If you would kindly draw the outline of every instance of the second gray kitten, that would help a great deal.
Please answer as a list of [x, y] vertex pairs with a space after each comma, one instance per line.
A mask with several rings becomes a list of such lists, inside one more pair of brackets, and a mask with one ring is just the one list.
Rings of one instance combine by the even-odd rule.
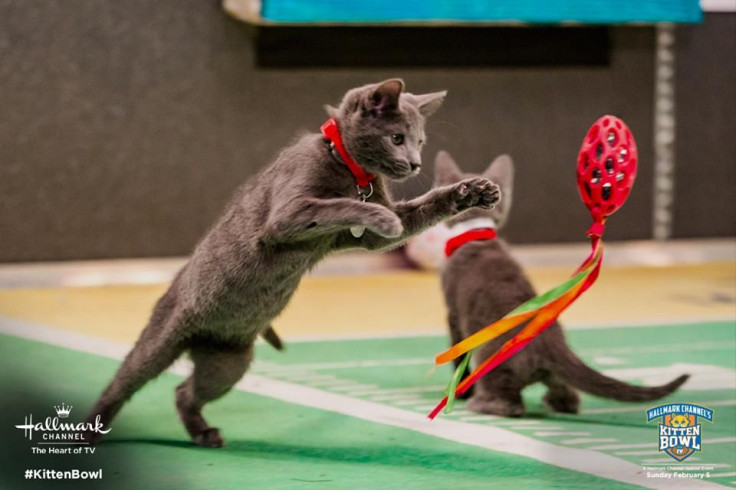
[[[689, 378], [686, 374], [662, 386], [652, 387], [634, 386], [606, 376], [585, 365], [568, 346], [560, 324], [555, 322], [524, 349], [481, 378], [461, 398], [471, 396], [466, 407], [471, 411], [502, 416], [521, 416], [525, 411], [521, 394], [523, 388], [535, 382], [543, 382], [548, 389], [543, 401], [556, 412], [579, 413], [580, 399], [576, 389], [604, 398], [630, 402], [654, 400], [671, 394]], [[447, 259], [442, 275], [442, 285], [447, 307], [451, 342], [455, 344], [497, 320], [536, 295], [535, 291], [518, 263], [512, 258], [504, 241], [499, 238], [467, 242], [456, 250]], [[507, 220], [512, 200], [513, 164], [507, 155], [496, 159], [482, 175], [498, 183], [504, 198], [494, 210], [475, 209], [447, 221], [449, 225], [490, 218], [499, 229]], [[436, 161], [436, 185], [445, 186], [473, 176], [462, 172], [447, 152], [439, 152]], [[476, 365], [489, 357], [518, 331], [519, 327], [481, 347], [474, 355]]]

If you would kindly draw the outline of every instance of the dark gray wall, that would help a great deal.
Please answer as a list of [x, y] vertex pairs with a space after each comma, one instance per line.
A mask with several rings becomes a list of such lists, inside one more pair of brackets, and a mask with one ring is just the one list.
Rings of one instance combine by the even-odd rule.
[[676, 169], [673, 231], [676, 237], [729, 236], [736, 234], [736, 14], [713, 13], [706, 15], [703, 26], [678, 26], [676, 37], [676, 110], [677, 114], [676, 139]]
[[[610, 65], [542, 66], [265, 68], [257, 66], [252, 29], [223, 15], [217, 1], [189, 0], [68, 0], [0, 0], [0, 261], [179, 255], [188, 253], [219, 212], [236, 185], [263, 166], [301, 129], [316, 130], [325, 118], [321, 105], [338, 101], [345, 89], [392, 76], [404, 77], [411, 92], [450, 89], [446, 104], [428, 126], [430, 140], [424, 156], [428, 162], [440, 148], [449, 149], [467, 169], [482, 169], [497, 153], [511, 153], [518, 167], [514, 209], [506, 235], [515, 242], [579, 241], [589, 221], [574, 184], [575, 155], [587, 127], [604, 112], [623, 116], [637, 137], [642, 168], [631, 199], [608, 228], [610, 239], [649, 238], [651, 229], [653, 28], [616, 28], [611, 31]], [[414, 195], [429, 188], [430, 165], [425, 174], [399, 189], [399, 194]], [[390, 41], [376, 49], [402, 49]], [[693, 230], [694, 234], [713, 234], [712, 229]], [[490, 49], [494, 46], [468, 46], [464, 49]]]

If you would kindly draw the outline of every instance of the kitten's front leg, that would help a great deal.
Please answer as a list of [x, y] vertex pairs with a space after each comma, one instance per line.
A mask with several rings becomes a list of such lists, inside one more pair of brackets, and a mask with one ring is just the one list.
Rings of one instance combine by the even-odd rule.
[[478, 177], [468, 179], [458, 183], [433, 189], [427, 193], [410, 201], [395, 203], [395, 213], [401, 220], [404, 230], [400, 237], [394, 238], [387, 238], [368, 233], [364, 237], [357, 239], [349, 237], [344, 238], [346, 242], [343, 246], [359, 247], [371, 249], [377, 249], [395, 246], [428, 228], [444, 220], [471, 208], [478, 207], [485, 209], [490, 209], [499, 201], [501, 196], [499, 187], [488, 179]]
[[410, 236], [473, 207], [488, 209], [492, 208], [500, 199], [501, 195], [499, 186], [487, 179], [480, 177], [475, 177], [450, 185], [433, 189], [425, 195], [411, 201], [397, 203], [395, 211], [402, 221], [406, 235]]
[[402, 236], [403, 228], [400, 218], [388, 208], [372, 203], [362, 202], [354, 199], [346, 198], [319, 199], [314, 198], [303, 198], [294, 200], [272, 212], [267, 224], [264, 242], [277, 242], [302, 240], [342, 231], [354, 226], [364, 227], [376, 236], [390, 239]]

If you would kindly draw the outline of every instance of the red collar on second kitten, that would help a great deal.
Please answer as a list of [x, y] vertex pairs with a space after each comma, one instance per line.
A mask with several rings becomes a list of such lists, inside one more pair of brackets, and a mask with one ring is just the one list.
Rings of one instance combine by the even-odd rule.
[[451, 228], [451, 232], [457, 233], [447, 241], [445, 247], [445, 256], [449, 257], [459, 248], [469, 242], [483, 240], [491, 240], [497, 238], [496, 225], [492, 218], [478, 218], [459, 223]]

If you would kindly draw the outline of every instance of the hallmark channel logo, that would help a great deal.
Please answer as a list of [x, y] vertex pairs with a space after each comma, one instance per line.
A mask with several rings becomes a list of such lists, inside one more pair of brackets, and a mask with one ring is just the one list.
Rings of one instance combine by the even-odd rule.
[[110, 432], [110, 428], [105, 428], [101, 421], [99, 414], [93, 422], [81, 422], [75, 423], [66, 421], [70, 415], [74, 406], [63, 404], [52, 406], [57, 416], [48, 416], [44, 419], [34, 423], [33, 413], [23, 418], [25, 423], [14, 426], [24, 431], [24, 436], [33, 441], [34, 433], [39, 433], [42, 441], [38, 444], [55, 444], [59, 445], [70, 444], [86, 444], [84, 436], [85, 433], [97, 433], [106, 434]]
[[56, 410], [57, 415], [60, 419], [64, 418], [68, 418], [69, 415], [73, 407], [71, 406], [67, 406], [62, 402], [63, 403], [59, 406], [54, 406], [55, 412]]
[[697, 422], [702, 418], [711, 422], [713, 421], [713, 411], [704, 407], [688, 404], [670, 404], [660, 406], [647, 410], [647, 422], [661, 418], [663, 423], [659, 425], [659, 451], [664, 451], [671, 457], [680, 463], [696, 452], [702, 450], [702, 437], [701, 424]]

